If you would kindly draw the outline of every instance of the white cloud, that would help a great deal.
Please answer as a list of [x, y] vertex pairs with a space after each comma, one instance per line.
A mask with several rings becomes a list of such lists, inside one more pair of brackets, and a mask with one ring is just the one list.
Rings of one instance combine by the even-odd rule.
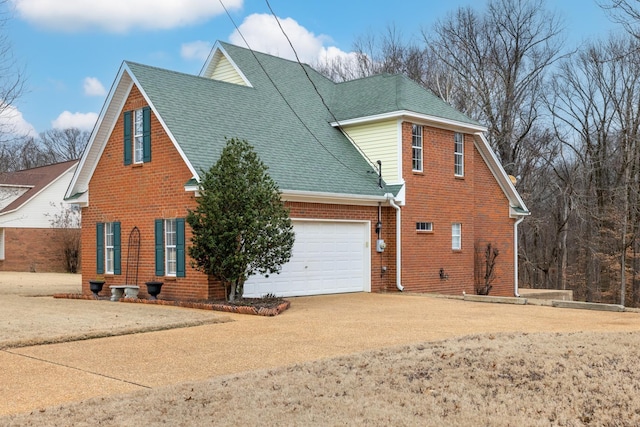
[[181, 54], [182, 58], [189, 60], [197, 60], [204, 61], [207, 59], [210, 52], [212, 48], [212, 44], [210, 42], [197, 40], [199, 41], [189, 42], [191, 43], [185, 43], [181, 45]]
[[[101, 30], [120, 33], [126, 32], [132, 29], [167, 29], [186, 26], [205, 21], [212, 17], [222, 14], [224, 10], [218, 1], [208, 0], [101, 0], [90, 1], [83, 0], [11, 0], [21, 18], [36, 25], [55, 30], [70, 32], [86, 30]], [[225, 0], [226, 7], [230, 10], [242, 8], [243, 0]]]
[[[252, 49], [289, 59], [295, 60], [295, 55], [272, 14], [252, 14], [247, 17], [239, 27], [240, 31]], [[330, 53], [332, 56], [341, 55], [348, 56], [349, 54], [335, 47], [324, 47], [325, 42], [330, 42], [330, 38], [324, 35], [316, 35], [305, 28], [292, 18], [279, 18], [280, 23], [291, 41], [301, 61], [307, 63], [315, 63]], [[229, 38], [230, 42], [237, 45], [246, 46], [237, 29]]]
[[5, 106], [0, 112], [0, 130], [4, 133], [10, 134], [16, 136], [26, 136], [37, 137], [38, 134], [34, 126], [25, 120], [22, 113], [14, 106]]
[[93, 77], [86, 77], [83, 83], [84, 91], [85, 95], [90, 96], [102, 96], [106, 95], [106, 90], [102, 84], [97, 78]]
[[74, 127], [83, 130], [91, 131], [96, 123], [98, 116], [97, 114], [92, 112], [86, 113], [72, 113], [68, 111], [63, 111], [56, 119], [51, 122], [53, 128], [62, 129], [70, 128]]

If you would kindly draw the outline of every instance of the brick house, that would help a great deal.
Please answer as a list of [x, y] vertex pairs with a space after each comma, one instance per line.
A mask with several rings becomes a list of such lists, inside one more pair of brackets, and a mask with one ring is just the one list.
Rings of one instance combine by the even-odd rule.
[[79, 161], [74, 160], [41, 167], [0, 174], [0, 271], [65, 272], [64, 250], [61, 246], [59, 230], [52, 228], [51, 220], [64, 208], [63, 197]]
[[[197, 205], [199, 175], [217, 161], [227, 138], [235, 137], [248, 140], [269, 167], [269, 173], [278, 183], [293, 220], [296, 237], [292, 259], [279, 275], [250, 278], [245, 285], [245, 296], [259, 296], [268, 293], [286, 296], [349, 292], [413, 291], [457, 294], [474, 292], [475, 248], [490, 242], [500, 250], [492, 295], [517, 295], [517, 266], [516, 259], [517, 225], [529, 212], [482, 134], [486, 129], [401, 75], [382, 75], [336, 84], [305, 65], [227, 44], [218, 41], [199, 77], [124, 61], [109, 94], [79, 166], [66, 193], [66, 200], [82, 207], [83, 292], [88, 293], [88, 280], [103, 274], [108, 285], [124, 284], [134, 264], [139, 284], [151, 280], [164, 281], [163, 298], [203, 299], [222, 296], [222, 287], [192, 267], [186, 248], [192, 237], [184, 216]], [[139, 257], [131, 258], [130, 234], [139, 229]]]

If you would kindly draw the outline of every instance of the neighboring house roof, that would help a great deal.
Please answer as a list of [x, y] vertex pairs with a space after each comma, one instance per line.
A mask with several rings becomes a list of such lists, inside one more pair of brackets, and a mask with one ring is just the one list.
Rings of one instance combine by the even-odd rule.
[[[86, 203], [88, 184], [127, 96], [134, 83], [145, 98], [179, 153], [197, 181], [202, 170], [206, 170], [218, 160], [227, 138], [235, 137], [248, 140], [260, 157], [269, 167], [269, 172], [284, 193], [342, 195], [350, 197], [383, 200], [386, 193], [398, 194], [399, 186], [379, 187], [375, 169], [336, 125], [336, 118], [340, 121], [390, 114], [400, 116], [414, 116], [473, 132], [483, 132], [484, 128], [404, 76], [381, 75], [338, 84], [326, 78], [307, 65], [302, 69], [299, 63], [218, 41], [200, 77], [129, 62], [124, 62], [106, 101], [79, 167], [67, 191], [66, 199]], [[215, 63], [223, 58], [237, 73], [239, 85], [210, 78], [215, 69]]]
[[52, 184], [58, 179], [77, 165], [78, 160], [73, 160], [45, 166], [13, 172], [9, 172], [0, 174], [0, 186], [7, 187], [29, 188], [1, 210], [0, 211], [0, 216], [15, 211], [31, 200]]

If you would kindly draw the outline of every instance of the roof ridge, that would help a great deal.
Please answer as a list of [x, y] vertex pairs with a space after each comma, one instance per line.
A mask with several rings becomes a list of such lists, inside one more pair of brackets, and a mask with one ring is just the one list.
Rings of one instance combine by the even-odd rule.
[[269, 53], [263, 52], [247, 47], [245, 47], [218, 40], [218, 43], [224, 47], [227, 51], [227, 46], [231, 46], [232, 48], [239, 49], [255, 53], [255, 54], [273, 58], [278, 60], [283, 61], [289, 62], [295, 64], [300, 64], [308, 66], [313, 69], [308, 63], [300, 61], [290, 59]]

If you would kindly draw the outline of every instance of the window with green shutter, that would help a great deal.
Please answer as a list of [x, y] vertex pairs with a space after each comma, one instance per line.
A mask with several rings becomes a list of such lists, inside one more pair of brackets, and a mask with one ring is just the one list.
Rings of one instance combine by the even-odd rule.
[[131, 138], [132, 124], [132, 112], [130, 111], [125, 112], [123, 117], [124, 135], [124, 165], [130, 165], [132, 161], [132, 142]]
[[104, 274], [104, 263], [105, 259], [104, 250], [104, 223], [96, 223], [96, 274]]
[[185, 252], [185, 222], [184, 218], [179, 218], [175, 219], [155, 219], [155, 266], [156, 276], [164, 276], [185, 277], [186, 273]]
[[126, 111], [123, 115], [124, 137], [124, 164], [129, 165], [133, 163], [145, 163], [151, 161], [151, 108], [147, 106], [133, 111]]
[[164, 223], [162, 219], [156, 219], [155, 222], [155, 276], [164, 276]]
[[121, 275], [121, 247], [120, 222], [111, 222], [109, 223], [96, 223], [96, 274], [112, 274]]
[[176, 221], [176, 256], [177, 260], [176, 269], [176, 277], [185, 277], [186, 273], [185, 262], [186, 258], [185, 251], [185, 218], [177, 218]]

